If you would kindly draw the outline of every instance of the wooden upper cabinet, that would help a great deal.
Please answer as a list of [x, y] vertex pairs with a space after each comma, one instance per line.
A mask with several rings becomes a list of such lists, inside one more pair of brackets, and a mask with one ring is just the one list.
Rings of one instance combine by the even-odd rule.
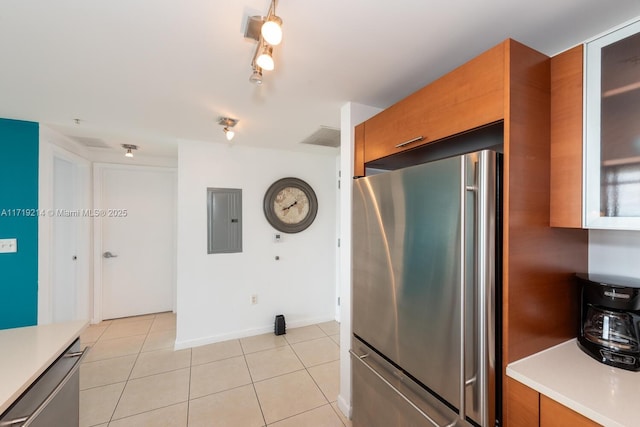
[[503, 42], [376, 115], [365, 122], [364, 137], [364, 163], [375, 160], [490, 123], [501, 120], [504, 115], [504, 99], [505, 49], [508, 43]]
[[361, 123], [355, 127], [354, 132], [354, 177], [361, 177], [365, 175], [364, 160], [364, 142], [365, 123]]
[[583, 81], [583, 46], [580, 45], [551, 58], [551, 145], [550, 196], [550, 226], [557, 227], [582, 228], [583, 188]]

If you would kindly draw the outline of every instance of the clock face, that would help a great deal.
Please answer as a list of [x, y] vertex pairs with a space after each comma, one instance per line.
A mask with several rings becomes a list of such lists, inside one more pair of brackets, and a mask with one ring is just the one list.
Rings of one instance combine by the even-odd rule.
[[297, 233], [309, 227], [314, 220], [317, 212], [317, 199], [314, 191], [306, 182], [297, 178], [288, 177], [280, 179], [272, 184], [265, 194], [263, 206], [266, 219], [273, 227], [280, 231], [288, 233]]
[[286, 187], [277, 193], [273, 203], [274, 204], [273, 208], [276, 215], [284, 224], [297, 224], [304, 220], [310, 212], [309, 207], [309, 200], [305, 192], [296, 187]]

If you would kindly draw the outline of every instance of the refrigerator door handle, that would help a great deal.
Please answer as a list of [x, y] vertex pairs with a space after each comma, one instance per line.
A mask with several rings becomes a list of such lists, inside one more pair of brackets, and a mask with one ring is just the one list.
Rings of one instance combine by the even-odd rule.
[[[479, 382], [478, 331], [478, 323], [476, 307], [477, 303], [476, 299], [477, 279], [476, 271], [478, 260], [478, 250], [476, 236], [478, 232], [478, 211], [479, 207], [478, 198], [481, 192], [478, 178], [479, 160], [478, 153], [464, 156], [463, 171], [462, 209], [463, 215], [461, 221], [463, 226], [461, 262], [467, 268], [461, 272], [463, 278], [461, 286], [461, 309], [465, 316], [461, 318], [462, 330], [461, 335], [465, 344], [461, 349], [463, 367], [461, 371], [462, 382], [461, 386], [465, 393], [461, 395], [461, 405], [464, 409], [461, 419], [469, 415], [473, 420], [478, 410], [478, 404], [475, 390]], [[471, 394], [472, 404], [471, 408], [467, 408], [467, 387], [471, 387]], [[471, 245], [471, 258], [467, 259], [468, 242], [470, 238], [475, 243]], [[467, 379], [467, 362], [471, 362], [473, 374]], [[467, 283], [467, 274], [471, 274], [470, 283]], [[468, 315], [467, 311], [470, 307], [473, 314]], [[471, 226], [467, 228], [467, 221], [471, 221]], [[472, 333], [471, 337], [466, 336], [468, 332]], [[466, 210], [470, 204], [471, 212]], [[471, 197], [471, 204], [466, 200]], [[467, 298], [473, 300], [468, 302]]]
[[[461, 209], [463, 213], [461, 221], [461, 254], [462, 260], [461, 277], [461, 351], [462, 357], [460, 373], [462, 379], [460, 395], [461, 403], [460, 418], [464, 420], [468, 416], [483, 426], [489, 425], [487, 370], [491, 363], [488, 351], [492, 338], [487, 328], [493, 326], [491, 319], [493, 308], [491, 301], [493, 276], [492, 255], [495, 251], [493, 235], [494, 231], [494, 208], [492, 204], [495, 199], [495, 190], [492, 184], [496, 180], [492, 172], [495, 168], [495, 153], [483, 151], [464, 156], [462, 167]], [[465, 372], [471, 368], [473, 372]]]
[[480, 375], [478, 384], [480, 399], [480, 407], [481, 421], [482, 425], [488, 425], [491, 420], [493, 411], [490, 407], [489, 377], [495, 368], [495, 356], [492, 351], [495, 341], [495, 304], [494, 300], [495, 286], [495, 271], [493, 258], [495, 254], [495, 238], [496, 162], [496, 153], [489, 151], [482, 151], [480, 155], [479, 172], [478, 176], [479, 184], [478, 201], [479, 205], [478, 214], [478, 266], [479, 308], [478, 312], [479, 340], [479, 363]]
[[467, 199], [467, 191], [475, 191], [475, 185], [467, 186], [467, 180], [468, 168], [467, 164], [469, 156], [465, 155], [460, 158], [461, 163], [460, 174], [460, 207], [461, 211], [460, 220], [460, 286], [460, 344], [460, 372], [459, 397], [460, 401], [459, 410], [459, 418], [464, 421], [466, 418], [466, 385], [467, 381], [466, 376], [466, 356], [467, 352], [466, 333], [466, 322], [467, 318], [466, 313], [466, 276], [467, 272], [466, 265], [467, 239], [466, 221]]
[[477, 381], [477, 373], [471, 378], [466, 380], [465, 382], [465, 386], [470, 386], [474, 385]]
[[400, 397], [427, 420], [435, 427], [453, 427], [457, 424], [456, 420], [450, 423], [443, 426], [439, 424], [428, 415], [385, 378], [381, 375], [363, 359], [368, 358], [368, 354], [359, 355], [352, 350], [349, 350], [349, 352], [355, 359], [359, 361], [372, 373], [396, 394]]
[[[491, 349], [495, 342], [494, 329], [495, 305], [493, 301], [494, 293], [495, 270], [492, 257], [495, 252], [495, 170], [496, 166], [495, 153], [487, 150], [477, 153], [476, 163], [477, 167], [474, 177], [474, 186], [468, 186], [466, 190], [473, 190], [475, 194], [474, 212], [475, 244], [473, 250], [474, 267], [473, 276], [474, 280], [473, 287], [467, 289], [474, 289], [474, 318], [469, 325], [475, 325], [473, 332], [473, 349], [462, 347], [464, 358], [470, 357], [475, 371], [470, 379], [463, 375], [463, 388], [471, 387], [469, 398], [473, 399], [473, 409], [468, 410], [474, 414], [469, 414], [476, 422], [483, 426], [489, 426], [492, 411], [489, 407], [490, 402], [488, 398], [489, 388], [488, 378], [495, 367], [495, 357]], [[465, 298], [463, 293], [462, 304], [462, 309], [465, 310]], [[467, 403], [464, 399], [462, 406], [466, 408]]]

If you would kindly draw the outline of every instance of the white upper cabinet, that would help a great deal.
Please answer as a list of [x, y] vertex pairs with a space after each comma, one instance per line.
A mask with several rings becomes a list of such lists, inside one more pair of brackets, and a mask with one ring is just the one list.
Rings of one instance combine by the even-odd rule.
[[587, 228], [640, 230], [640, 20], [587, 43], [585, 51], [585, 139], [584, 143], [585, 163], [584, 176], [585, 200], [583, 224]]

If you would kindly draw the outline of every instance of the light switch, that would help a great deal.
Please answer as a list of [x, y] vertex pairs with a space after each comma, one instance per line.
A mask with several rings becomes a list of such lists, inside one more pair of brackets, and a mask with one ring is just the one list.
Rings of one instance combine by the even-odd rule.
[[17, 252], [17, 239], [15, 238], [11, 238], [9, 239], [0, 239], [0, 253], [13, 253]]

